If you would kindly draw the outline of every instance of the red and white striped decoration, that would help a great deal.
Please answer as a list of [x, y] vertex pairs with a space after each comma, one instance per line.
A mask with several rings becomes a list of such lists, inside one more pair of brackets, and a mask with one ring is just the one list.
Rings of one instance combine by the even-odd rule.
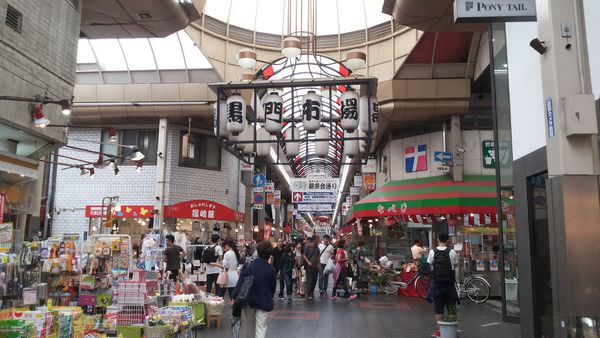
[[[459, 221], [461, 218], [465, 220], [465, 224], [472, 226], [481, 226], [495, 224], [497, 223], [497, 218], [496, 214], [472, 213], [474, 214], [469, 214], [459, 215]], [[456, 215], [401, 215], [396, 218], [400, 221], [414, 223], [427, 224], [431, 224], [452, 218], [452, 217]]]

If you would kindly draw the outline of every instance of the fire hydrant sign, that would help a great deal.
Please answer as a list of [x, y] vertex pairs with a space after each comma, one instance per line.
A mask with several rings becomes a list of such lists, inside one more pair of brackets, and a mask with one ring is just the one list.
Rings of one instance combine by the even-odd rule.
[[478, 23], [501, 22], [513, 22], [536, 21], [536, 5], [535, 0], [454, 0], [454, 18], [457, 23], [467, 22]]

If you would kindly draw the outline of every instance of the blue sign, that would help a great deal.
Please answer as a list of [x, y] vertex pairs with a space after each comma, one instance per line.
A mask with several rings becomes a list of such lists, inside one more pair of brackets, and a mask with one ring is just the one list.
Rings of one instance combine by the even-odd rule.
[[255, 193], [254, 196], [253, 201], [254, 199], [254, 204], [262, 204], [264, 202], [264, 198], [262, 194], [260, 193]]
[[434, 154], [434, 161], [437, 162], [448, 162], [452, 161], [452, 153], [450, 152], [439, 151], [435, 151]]
[[553, 111], [552, 99], [550, 96], [546, 101], [546, 112], [547, 122], [548, 134], [548, 138], [551, 138], [555, 136], [554, 120]]
[[253, 175], [252, 180], [253, 187], [264, 187], [266, 182], [266, 177], [265, 175], [261, 173], [258, 173]]

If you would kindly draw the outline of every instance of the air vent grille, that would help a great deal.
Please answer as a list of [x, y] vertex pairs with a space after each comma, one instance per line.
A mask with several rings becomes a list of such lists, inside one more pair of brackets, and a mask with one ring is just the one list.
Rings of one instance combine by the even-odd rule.
[[6, 17], [5, 21], [6, 25], [13, 29], [15, 31], [19, 33], [21, 33], [22, 26], [22, 22], [23, 18], [21, 12], [9, 5], [7, 5]]

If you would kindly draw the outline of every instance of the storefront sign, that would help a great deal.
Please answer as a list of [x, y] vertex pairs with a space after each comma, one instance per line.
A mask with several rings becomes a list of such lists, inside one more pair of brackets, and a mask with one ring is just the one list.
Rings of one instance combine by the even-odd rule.
[[347, 216], [351, 209], [351, 204], [350, 204], [346, 202], [344, 203], [342, 203], [342, 207], [341, 211], [342, 215]]
[[290, 190], [297, 192], [305, 192], [328, 191], [337, 191], [338, 187], [339, 179], [333, 178], [293, 178], [290, 183]]
[[546, 101], [546, 112], [547, 122], [548, 138], [551, 138], [555, 136], [554, 120], [554, 116], [552, 99], [550, 96]]
[[318, 225], [314, 227], [314, 234], [322, 238], [325, 235], [331, 235], [331, 226], [326, 224], [322, 224], [324, 225]]
[[5, 194], [4, 192], [0, 192], [0, 222], [3, 218], [4, 212], [4, 208], [6, 197], [5, 199]]
[[266, 195], [266, 204], [269, 205], [273, 205], [274, 203], [274, 196], [273, 192], [267, 192]]
[[352, 186], [354, 187], [350, 187], [350, 195], [353, 196], [359, 196], [360, 194], [360, 187]]
[[366, 164], [364, 166], [363, 164], [361, 170], [364, 176], [365, 173], [376, 173], [376, 167], [377, 159], [371, 158], [369, 159], [368, 159]]
[[314, 191], [312, 192], [293, 192], [292, 195], [293, 199], [293, 203], [299, 203], [297, 204], [306, 203], [330, 203], [332, 204], [336, 202], [336, 193], [332, 191], [328, 191], [322, 192]]
[[240, 167], [241, 167], [241, 171], [254, 171], [254, 165], [249, 163], [241, 162]]
[[[117, 217], [126, 218], [151, 218], [155, 216], [151, 213], [155, 206], [147, 205], [141, 206], [121, 205], [119, 209], [113, 210], [113, 216]], [[98, 205], [88, 205], [85, 209], [85, 216], [89, 218], [96, 218], [107, 217], [107, 206], [102, 207]]]
[[496, 161], [495, 160], [495, 148], [494, 141], [486, 140], [482, 142], [482, 146], [483, 166], [485, 168], [495, 168]]
[[356, 187], [362, 187], [362, 182], [363, 184], [362, 177], [361, 175], [355, 175], [354, 178], [354, 184], [352, 184]]
[[318, 203], [316, 204], [299, 204], [298, 207], [298, 211], [303, 212], [332, 212], [333, 210], [333, 205], [331, 204]]
[[455, 22], [476, 22], [480, 23], [497, 22], [513, 22], [536, 21], [536, 5], [535, 0], [455, 0], [454, 5], [454, 16]]
[[375, 190], [376, 188], [376, 174], [374, 173], [363, 173], [362, 178], [363, 176], [363, 188], [369, 193]]
[[281, 190], [274, 190], [273, 193], [275, 200], [280, 200], [281, 198]]
[[347, 196], [346, 199], [346, 203], [350, 205], [352, 205], [354, 203], [354, 199], [353, 196]]
[[267, 182], [265, 185], [265, 192], [273, 192], [275, 189], [275, 183], [273, 182]]
[[190, 200], [170, 206], [165, 206], [165, 217], [170, 218], [204, 219], [236, 222], [241, 222], [244, 218], [244, 214], [233, 210], [219, 203], [206, 200]]

